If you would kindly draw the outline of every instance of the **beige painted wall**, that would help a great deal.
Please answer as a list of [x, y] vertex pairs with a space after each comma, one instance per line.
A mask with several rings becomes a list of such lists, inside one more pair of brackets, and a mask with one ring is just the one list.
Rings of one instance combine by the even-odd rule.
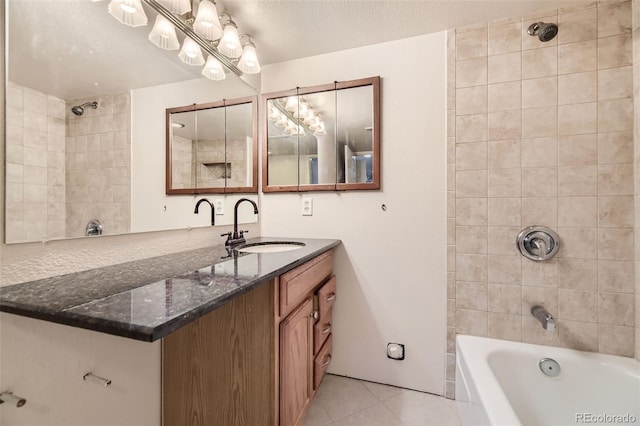
[[[470, 334], [628, 356], [634, 356], [634, 217], [632, 59], [631, 54], [631, 2], [595, 2], [585, 8], [560, 10], [456, 30], [450, 34], [448, 101], [449, 142], [448, 161], [448, 237], [449, 251], [448, 314], [448, 380], [453, 380], [455, 333]], [[558, 257], [540, 264], [526, 259], [518, 253], [514, 240], [522, 227], [544, 224], [559, 233], [562, 244]], [[558, 36], [545, 44], [525, 33], [530, 23], [539, 21], [556, 22], [561, 26]], [[543, 304], [558, 321], [555, 332], [545, 331], [529, 312], [533, 304]]]

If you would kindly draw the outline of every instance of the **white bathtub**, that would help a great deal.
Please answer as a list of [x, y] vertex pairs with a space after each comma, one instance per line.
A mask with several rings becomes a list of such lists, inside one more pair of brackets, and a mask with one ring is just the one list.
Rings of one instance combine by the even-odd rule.
[[[469, 336], [457, 335], [455, 398], [463, 425], [502, 425], [507, 426], [528, 425], [625, 424], [640, 425], [640, 364], [635, 359], [552, 347]], [[561, 372], [557, 377], [549, 377], [542, 373], [538, 366], [538, 361], [543, 358], [552, 358], [560, 364]]]

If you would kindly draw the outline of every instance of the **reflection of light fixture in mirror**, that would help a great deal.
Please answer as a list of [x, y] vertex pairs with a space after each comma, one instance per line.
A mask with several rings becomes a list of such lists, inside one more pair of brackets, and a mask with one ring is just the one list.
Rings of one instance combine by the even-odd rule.
[[297, 110], [298, 106], [298, 97], [296, 96], [291, 96], [287, 98], [287, 100], [285, 108], [287, 111], [293, 112]]
[[217, 12], [215, 4], [208, 0], [202, 0], [200, 3], [193, 26], [193, 28], [196, 33], [209, 40], [219, 40], [223, 33], [222, 27]]
[[176, 35], [175, 28], [168, 20], [160, 15], [157, 15], [153, 28], [148, 37], [150, 41], [160, 48], [166, 50], [174, 50], [179, 49], [180, 45]]
[[309, 125], [315, 122], [315, 114], [312, 108], [309, 107], [307, 111], [306, 115], [303, 121], [306, 125]]
[[186, 37], [184, 41], [181, 49], [178, 55], [183, 62], [189, 65], [199, 66], [204, 64], [205, 62], [202, 52], [198, 44], [190, 38]]
[[182, 15], [191, 11], [191, 7], [190, 0], [157, 0], [160, 4], [167, 8], [170, 12], [180, 15]]
[[308, 110], [308, 105], [305, 101], [301, 99], [298, 103], [298, 108], [297, 110], [293, 112], [294, 117], [297, 118], [302, 118], [306, 117]]
[[269, 114], [269, 119], [273, 121], [276, 121], [281, 115], [280, 111], [274, 106], [272, 105], [270, 105]]
[[280, 114], [280, 115], [275, 122], [275, 125], [278, 127], [282, 128], [286, 128], [288, 124], [290, 121], [284, 114]]
[[317, 129], [314, 130], [314, 135], [322, 135], [326, 134], [326, 132], [324, 122], [320, 121], [320, 123], [317, 128]]
[[125, 25], [134, 27], [147, 25], [148, 20], [143, 8], [142, 10], [141, 0], [111, 0], [108, 6], [108, 12], [120, 22]]
[[221, 63], [216, 59], [213, 56], [209, 55], [205, 66], [202, 71], [203, 76], [209, 79], [217, 81], [225, 79], [226, 75], [223, 68]]
[[177, 122], [172, 122], [171, 124], [173, 128], [184, 128], [185, 126], [185, 124]]
[[226, 56], [230, 58], [237, 58], [241, 56], [243, 52], [238, 33], [237, 27], [234, 21], [228, 15], [228, 20], [224, 27], [223, 31], [223, 35], [217, 47], [220, 52]]
[[261, 68], [258, 60], [255, 45], [250, 39], [244, 46], [244, 50], [240, 59], [238, 63], [238, 68], [242, 71], [248, 74], [256, 74], [260, 72]]

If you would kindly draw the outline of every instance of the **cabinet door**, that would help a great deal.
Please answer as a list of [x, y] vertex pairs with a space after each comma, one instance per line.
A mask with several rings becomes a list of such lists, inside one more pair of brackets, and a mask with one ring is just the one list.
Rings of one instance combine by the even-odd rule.
[[313, 307], [312, 298], [308, 298], [290, 315], [280, 324], [280, 426], [293, 426], [298, 424], [308, 405], [312, 390], [312, 351], [313, 337], [312, 330], [313, 322], [312, 317]]

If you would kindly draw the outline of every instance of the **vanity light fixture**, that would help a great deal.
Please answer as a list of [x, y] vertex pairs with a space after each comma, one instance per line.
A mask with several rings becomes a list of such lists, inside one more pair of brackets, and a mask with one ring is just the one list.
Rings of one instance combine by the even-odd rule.
[[258, 60], [255, 46], [249, 37], [249, 41], [244, 44], [244, 49], [241, 57], [238, 63], [238, 68], [242, 71], [248, 74], [256, 74], [260, 72], [261, 68]]
[[216, 59], [213, 56], [209, 55], [206, 63], [202, 71], [202, 75], [211, 80], [217, 81], [226, 79], [226, 75], [221, 63]]
[[298, 97], [296, 96], [289, 96], [287, 99], [285, 107], [286, 110], [292, 112], [296, 111], [298, 107]]
[[217, 47], [222, 54], [230, 58], [239, 58], [243, 52], [237, 27], [235, 23], [229, 15], [222, 15], [227, 17], [227, 21], [224, 26], [223, 35]]
[[214, 41], [219, 39], [222, 37], [223, 33], [222, 27], [220, 22], [215, 4], [208, 0], [202, 0], [199, 5], [195, 20], [193, 26], [194, 31], [206, 39]]
[[190, 0], [156, 0], [171, 12], [176, 14], [181, 15], [185, 14], [191, 11], [191, 7]]
[[203, 65], [205, 62], [200, 46], [192, 39], [187, 36], [184, 41], [181, 49], [178, 55], [182, 61], [186, 64], [196, 66]]
[[180, 44], [177, 38], [175, 28], [168, 20], [160, 15], [157, 15], [153, 28], [148, 38], [154, 44], [158, 47], [165, 50], [175, 50], [179, 48]]
[[147, 25], [148, 21], [147, 17], [141, 5], [141, 0], [111, 0], [108, 6], [108, 12], [121, 23], [128, 26], [135, 27]]

